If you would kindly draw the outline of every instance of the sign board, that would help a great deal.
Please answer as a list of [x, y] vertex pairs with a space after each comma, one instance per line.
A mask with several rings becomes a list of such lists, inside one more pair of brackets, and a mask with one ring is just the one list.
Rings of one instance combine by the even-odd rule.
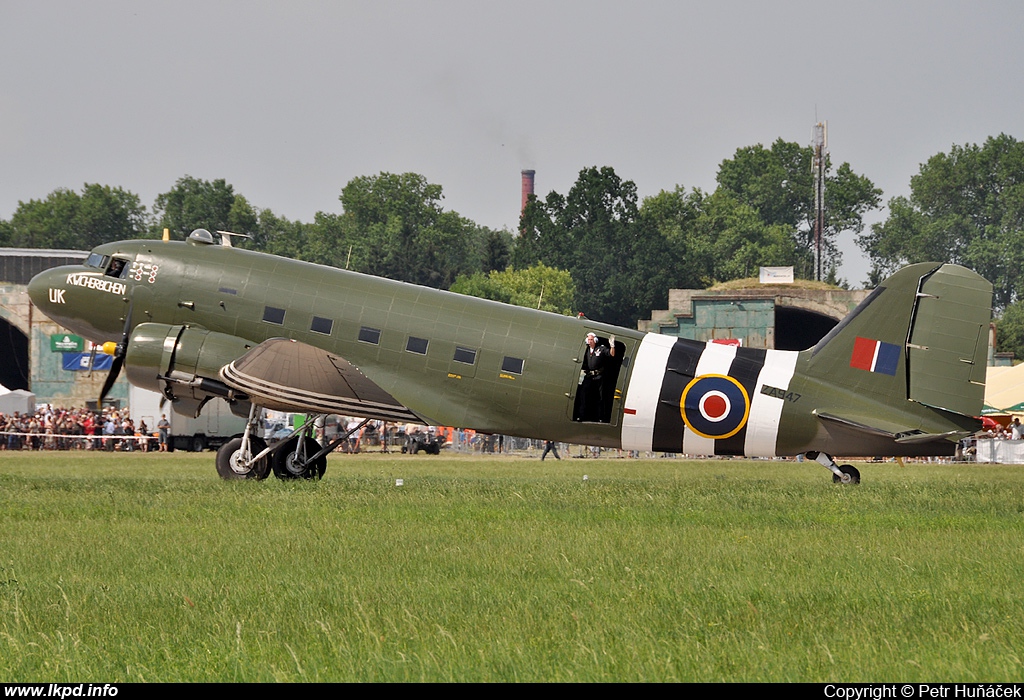
[[786, 267], [760, 267], [760, 275], [759, 280], [761, 284], [792, 284], [794, 281], [793, 266]]
[[[63, 369], [67, 371], [85, 371], [89, 370], [90, 353], [75, 353], [69, 352], [63, 354], [62, 365]], [[103, 353], [97, 353], [93, 362], [92, 369], [99, 371], [106, 371], [111, 368], [114, 356]]]
[[84, 340], [81, 336], [70, 334], [55, 334], [50, 336], [51, 352], [82, 352], [86, 349]]

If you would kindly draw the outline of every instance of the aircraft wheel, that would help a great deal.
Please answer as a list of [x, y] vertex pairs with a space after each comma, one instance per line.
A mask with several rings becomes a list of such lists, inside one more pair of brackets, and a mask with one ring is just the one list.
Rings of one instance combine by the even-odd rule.
[[834, 483], [841, 483], [860, 484], [860, 473], [856, 468], [848, 464], [838, 466], [845, 476], [842, 479], [839, 475], [833, 474], [833, 479]]
[[[326, 470], [326, 456], [319, 458], [315, 463], [304, 465], [299, 464], [296, 458], [299, 436], [290, 439], [273, 454], [273, 470], [276, 477], [280, 479], [321, 479]], [[321, 446], [314, 439], [306, 437], [305, 442], [305, 454], [311, 456], [320, 450]]]
[[[216, 465], [219, 476], [226, 480], [253, 479], [261, 480], [267, 478], [270, 468], [270, 462], [269, 457], [265, 457], [249, 467], [244, 464], [248, 456], [241, 450], [242, 438], [234, 438], [223, 445], [217, 452]], [[250, 448], [255, 455], [262, 451], [267, 446], [261, 438], [250, 437]]]

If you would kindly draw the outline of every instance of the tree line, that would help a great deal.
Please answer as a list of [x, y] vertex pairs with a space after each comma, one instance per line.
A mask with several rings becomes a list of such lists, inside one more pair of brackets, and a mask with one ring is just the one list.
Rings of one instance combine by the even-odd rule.
[[[516, 232], [490, 229], [442, 207], [442, 187], [415, 173], [356, 176], [340, 191], [341, 214], [318, 212], [311, 222], [292, 221], [255, 206], [223, 179], [207, 181], [185, 175], [147, 209], [136, 195], [119, 187], [87, 183], [80, 192], [59, 188], [44, 199], [21, 202], [9, 221], [0, 221], [0, 246], [88, 249], [111, 240], [160, 236], [166, 227], [179, 240], [196, 228], [251, 234], [244, 246], [263, 251], [435, 287], [631, 326], [666, 304], [668, 288], [702, 288], [717, 282], [756, 275], [761, 265], [793, 265], [798, 278], [812, 277], [814, 202], [812, 148], [779, 139], [770, 146], [742, 147], [720, 164], [712, 193], [679, 185], [640, 201], [635, 184], [608, 167], [584, 168], [568, 192], [530, 198]], [[995, 284], [995, 306], [1003, 315], [999, 349], [1024, 348], [1024, 307], [1019, 307], [1024, 254], [1024, 144], [1004, 134], [977, 145], [956, 146], [929, 159], [911, 179], [911, 196], [890, 198], [887, 218], [865, 230], [864, 216], [882, 205], [882, 191], [848, 165], [826, 162], [825, 223], [822, 233], [823, 267], [828, 281], [836, 282], [840, 256], [836, 243], [841, 234], [852, 234], [871, 260], [870, 286], [904, 264], [925, 260], [951, 261], [973, 268]]]

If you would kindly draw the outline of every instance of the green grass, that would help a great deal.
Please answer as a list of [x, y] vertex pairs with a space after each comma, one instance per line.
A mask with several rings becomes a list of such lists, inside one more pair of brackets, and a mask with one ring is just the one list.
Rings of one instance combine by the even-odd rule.
[[323, 482], [222, 482], [215, 477], [211, 455], [0, 454], [0, 679], [8, 681], [963, 681], [1016, 681], [1024, 674], [1024, 472], [1016, 466], [862, 464], [863, 485], [836, 487], [817, 464], [731, 460], [569, 460], [369, 455], [332, 457]]

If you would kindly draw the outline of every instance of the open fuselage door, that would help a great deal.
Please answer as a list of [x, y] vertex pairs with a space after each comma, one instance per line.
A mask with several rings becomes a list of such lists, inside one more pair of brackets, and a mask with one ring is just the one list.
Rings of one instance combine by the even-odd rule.
[[587, 369], [588, 343], [583, 339], [577, 352], [569, 397], [568, 411], [570, 419], [576, 422], [586, 422], [618, 425], [622, 414], [621, 397], [629, 373], [630, 357], [635, 346], [635, 340], [615, 340], [614, 353], [609, 352], [611, 347], [608, 337], [597, 336], [597, 344], [607, 355], [601, 368], [596, 371]]

